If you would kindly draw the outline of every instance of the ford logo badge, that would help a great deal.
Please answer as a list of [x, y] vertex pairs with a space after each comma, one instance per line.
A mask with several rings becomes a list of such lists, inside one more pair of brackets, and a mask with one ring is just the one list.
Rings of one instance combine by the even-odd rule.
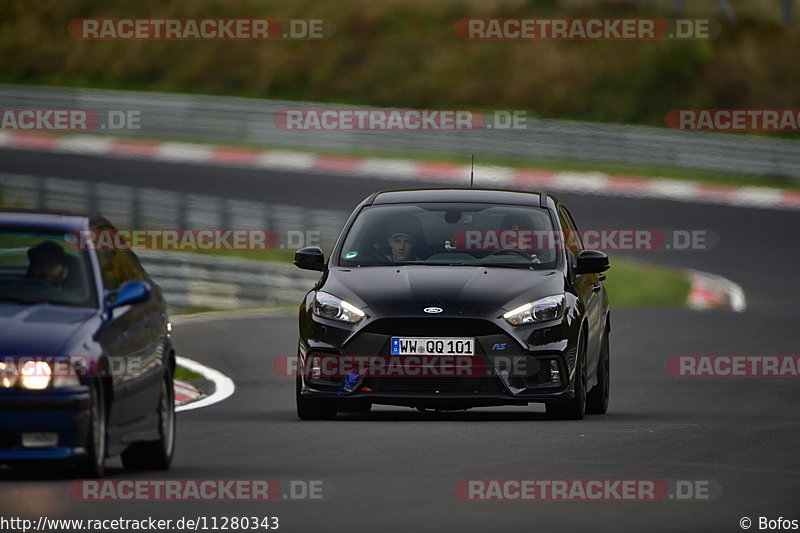
[[443, 309], [439, 307], [428, 307], [424, 308], [424, 313], [435, 314], [440, 313], [444, 310]]

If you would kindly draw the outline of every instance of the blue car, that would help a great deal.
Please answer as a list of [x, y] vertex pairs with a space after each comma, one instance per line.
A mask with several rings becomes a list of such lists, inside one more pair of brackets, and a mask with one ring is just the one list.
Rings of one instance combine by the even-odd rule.
[[106, 457], [120, 455], [124, 466], [131, 469], [168, 469], [173, 458], [175, 437], [175, 423], [173, 379], [175, 358], [166, 303], [160, 290], [144, 270], [135, 254], [123, 247], [99, 249], [83, 237], [100, 233], [115, 234], [112, 225], [104, 218], [56, 212], [1, 209], [0, 214], [0, 463], [13, 464], [52, 460], [75, 467], [81, 477], [103, 476]]

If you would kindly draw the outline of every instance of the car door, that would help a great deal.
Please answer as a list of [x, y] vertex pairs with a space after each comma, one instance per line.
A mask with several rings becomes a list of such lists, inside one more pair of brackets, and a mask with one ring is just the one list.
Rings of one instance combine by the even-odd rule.
[[[160, 382], [163, 375], [163, 345], [161, 337], [161, 304], [151, 295], [146, 301], [114, 309], [98, 333], [98, 337], [111, 368], [114, 400], [109, 413], [109, 426], [121, 426], [130, 424], [156, 411], [160, 394]], [[117, 290], [127, 281], [136, 280], [148, 281], [146, 275], [131, 252], [123, 250], [97, 250], [97, 257], [105, 292]]]
[[[586, 310], [588, 330], [586, 351], [587, 361], [587, 370], [589, 377], [593, 376], [598, 362], [602, 324], [601, 307], [601, 285], [597, 274], [578, 274], [574, 276], [575, 289]], [[567, 250], [567, 257], [573, 269], [577, 264], [577, 257], [584, 248], [579, 233], [571, 216], [565, 206], [559, 205], [559, 219], [565, 235]]]

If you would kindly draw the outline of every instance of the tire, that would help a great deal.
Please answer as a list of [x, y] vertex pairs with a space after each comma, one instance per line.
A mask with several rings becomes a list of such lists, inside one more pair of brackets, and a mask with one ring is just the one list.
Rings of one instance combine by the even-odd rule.
[[99, 379], [94, 379], [91, 390], [90, 425], [87, 440], [87, 456], [77, 460], [76, 467], [79, 475], [88, 478], [102, 477], [105, 472], [106, 444], [107, 440], [106, 429], [106, 401], [104, 391]]
[[568, 400], [549, 402], [546, 405], [546, 411], [548, 418], [563, 420], [582, 420], [586, 412], [586, 393], [587, 373], [585, 357], [586, 344], [585, 339], [581, 336], [581, 342], [579, 346], [576, 367], [574, 398]]
[[605, 414], [607, 410], [609, 398], [610, 378], [610, 361], [609, 336], [607, 330], [604, 335], [600, 356], [596, 373], [597, 379], [597, 383], [587, 396], [587, 405], [586, 412], [590, 414]]
[[140, 442], [132, 444], [122, 452], [121, 457], [123, 465], [128, 470], [169, 470], [174, 454], [175, 440], [175, 417], [174, 386], [171, 371], [166, 367], [161, 389], [161, 395], [158, 407], [159, 432], [160, 438], [155, 441]]
[[313, 400], [302, 396], [300, 392], [301, 386], [299, 375], [296, 379], [296, 402], [297, 416], [302, 420], [331, 420], [335, 418], [337, 414], [337, 406], [330, 399], [322, 400]]

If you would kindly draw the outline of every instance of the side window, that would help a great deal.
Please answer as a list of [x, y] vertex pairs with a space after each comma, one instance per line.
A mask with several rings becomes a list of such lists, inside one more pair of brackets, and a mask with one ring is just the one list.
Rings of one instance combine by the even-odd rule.
[[132, 253], [128, 251], [105, 251], [97, 250], [97, 255], [104, 286], [106, 290], [116, 290], [124, 283], [131, 280], [145, 280], [145, 274], [138, 261]]
[[560, 207], [558, 213], [561, 226], [564, 236], [565, 242], [571, 256], [571, 260], [574, 265], [578, 255], [583, 251], [583, 246], [578, 232], [568, 212], [562, 207]]
[[123, 251], [121, 253], [123, 257], [123, 262], [126, 274], [126, 281], [131, 280], [146, 280], [147, 277], [141, 264], [136, 256], [130, 251]]
[[124, 282], [124, 272], [122, 264], [121, 254], [117, 251], [103, 251], [97, 250], [97, 256], [101, 275], [103, 282], [104, 288], [109, 291], [118, 289], [120, 285]]

